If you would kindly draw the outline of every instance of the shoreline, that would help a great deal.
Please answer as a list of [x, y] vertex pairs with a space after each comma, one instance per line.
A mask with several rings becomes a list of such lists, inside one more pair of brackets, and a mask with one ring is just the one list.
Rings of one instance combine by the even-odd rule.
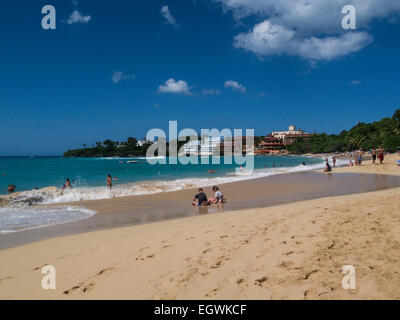
[[[321, 198], [252, 209], [230, 211], [214, 214], [90, 232], [54, 238], [0, 251], [0, 258], [3, 263], [0, 267], [0, 297], [4, 299], [108, 299], [330, 299], [400, 299], [400, 288], [398, 250], [400, 246], [399, 218], [400, 186], [392, 189]], [[387, 158], [384, 165], [341, 168], [334, 169], [332, 176], [341, 172], [367, 174], [400, 175], [400, 169], [394, 163], [400, 156], [394, 155]], [[57, 268], [57, 290], [44, 291], [40, 286], [40, 268], [48, 263]], [[357, 290], [345, 290], [341, 288], [341, 265], [354, 265], [357, 271]]]
[[[316, 169], [294, 172], [276, 172], [269, 176], [256, 177], [232, 182], [221, 183], [220, 186], [228, 199], [228, 203], [221, 208], [212, 207], [202, 208], [201, 212], [195, 211], [188, 204], [191, 200], [198, 187], [203, 187], [208, 195], [212, 195], [209, 189], [211, 184], [196, 184], [182, 189], [162, 191], [148, 194], [116, 197], [39, 205], [31, 206], [35, 208], [60, 208], [67, 207], [97, 212], [93, 215], [82, 219], [26, 229], [15, 232], [0, 233], [0, 250], [6, 249], [29, 243], [51, 238], [120, 227], [137, 225], [204, 214], [213, 214], [225, 211], [232, 211], [265, 207], [297, 201], [308, 200], [329, 196], [352, 194], [389, 188], [400, 186], [400, 180], [396, 181], [396, 177], [389, 177], [389, 181], [376, 181], [370, 177], [366, 180], [359, 177], [349, 176], [349, 169], [341, 170], [338, 166], [334, 172], [341, 173], [333, 178], [339, 181], [333, 181], [330, 175], [321, 174], [322, 170]], [[343, 172], [346, 176], [340, 176]]]
[[[144, 195], [139, 195], [73, 202], [46, 205], [45, 208], [62, 208], [65, 204], [70, 208], [82, 208], [97, 213], [84, 219], [24, 230], [0, 234], [0, 251], [34, 242], [57, 237], [129, 226], [140, 225], [182, 218], [188, 218], [198, 215], [218, 214], [222, 212], [228, 212], [269, 207], [288, 203], [334, 196], [355, 194], [399, 187], [400, 183], [400, 177], [383, 175], [363, 175], [358, 173], [338, 172], [333, 176], [324, 174], [321, 170], [282, 174], [221, 184], [220, 187], [228, 201], [221, 206], [211, 206], [199, 209], [190, 205], [192, 199], [198, 186], [175, 191], [170, 191]], [[208, 195], [212, 195], [210, 186], [201, 186]]]
[[[163, 183], [171, 183], [183, 180], [189, 180], [191, 179], [196, 180], [223, 179], [227, 180], [226, 183], [235, 182], [245, 180], [257, 179], [259, 176], [248, 176], [248, 179], [243, 179], [243, 177], [247, 177], [247, 175], [241, 175], [242, 178], [240, 178], [232, 172], [224, 175], [214, 175], [189, 177], [182, 177], [164, 180], [151, 179], [149, 180], [128, 181], [121, 184], [119, 182], [114, 185], [113, 190], [117, 190], [121, 187], [130, 187], [144, 185]], [[52, 189], [61, 193], [62, 191], [60, 188], [54, 185], [47, 185], [37, 189], [32, 188], [11, 193], [0, 194], [0, 208], [2, 203], [5, 204], [13, 198], [32, 192], [45, 192]], [[298, 165], [278, 167], [280, 166], [268, 168], [258, 168], [253, 170], [258, 173], [264, 170], [270, 170], [267, 176], [285, 173], [290, 173], [290, 171], [280, 172], [278, 170], [289, 170], [298, 168], [300, 165], [300, 161]], [[319, 155], [318, 156], [298, 155], [268, 155], [268, 157], [289, 157], [312, 158], [321, 160], [321, 164], [323, 164], [323, 157]], [[102, 189], [104, 185], [95, 185], [97, 184], [84, 187], [77, 186], [71, 190], [79, 190], [87, 188], [90, 189]], [[122, 159], [135, 159], [130, 157], [125, 158], [117, 157], [101, 157], [98, 159], [111, 159], [115, 160]], [[310, 171], [316, 169], [308, 168], [302, 171]], [[239, 179], [232, 181], [228, 181], [229, 179], [233, 179], [236, 177]], [[168, 191], [175, 191], [180, 189], [165, 190]], [[145, 159], [142, 157], [135, 157], [138, 159]], [[314, 166], [318, 164], [314, 163], [309, 166]], [[42, 203], [45, 205], [53, 203]], [[82, 157], [82, 159], [86, 159], [88, 157]], [[234, 166], [232, 165], [232, 170], [234, 170]], [[119, 198], [124, 196], [115, 196]], [[192, 187], [196, 187], [199, 185], [195, 185]], [[92, 199], [96, 201], [100, 199]], [[159, 192], [166, 192], [164, 191], [156, 191]], [[258, 157], [264, 157], [263, 155]], [[95, 160], [97, 157], [93, 157]], [[212, 165], [212, 163], [208, 165]]]

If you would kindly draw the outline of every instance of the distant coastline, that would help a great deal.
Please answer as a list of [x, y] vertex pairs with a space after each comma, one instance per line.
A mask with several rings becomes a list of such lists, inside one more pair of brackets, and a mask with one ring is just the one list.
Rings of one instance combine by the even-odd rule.
[[[347, 131], [345, 130], [338, 134], [315, 133], [306, 135], [290, 134], [286, 137], [274, 136], [274, 132], [265, 136], [254, 136], [254, 150], [251, 152], [258, 155], [284, 154], [283, 155], [293, 154], [298, 155], [340, 153], [351, 152], [361, 149], [365, 151], [381, 147], [390, 152], [396, 152], [400, 147], [400, 109], [397, 109], [391, 118], [384, 118], [378, 121], [371, 123], [359, 123]], [[129, 137], [126, 141], [121, 142], [108, 139], [102, 142], [97, 142], [91, 146], [83, 145], [83, 148], [79, 148], [66, 151], [63, 155], [65, 157], [126, 157], [145, 156], [148, 148], [153, 142], [144, 139], [140, 141], [133, 137]], [[220, 141], [222, 143], [213, 145], [212, 147], [220, 146], [220, 155], [227, 147], [232, 149], [232, 143]], [[177, 141], [177, 151], [188, 144], [189, 138], [188, 136], [185, 141]], [[246, 145], [242, 143], [243, 153], [246, 153]], [[168, 142], [166, 142], [166, 154], [168, 157]], [[288, 131], [289, 133], [298, 131]]]

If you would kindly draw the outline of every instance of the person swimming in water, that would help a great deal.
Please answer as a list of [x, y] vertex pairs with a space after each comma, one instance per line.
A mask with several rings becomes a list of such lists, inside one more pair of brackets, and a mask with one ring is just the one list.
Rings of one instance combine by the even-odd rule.
[[15, 185], [11, 184], [9, 184], [8, 189], [7, 188], [8, 193], [13, 193], [15, 191], [16, 187]]
[[66, 178], [66, 181], [62, 188], [63, 190], [66, 189], [72, 189], [71, 184], [69, 178]]

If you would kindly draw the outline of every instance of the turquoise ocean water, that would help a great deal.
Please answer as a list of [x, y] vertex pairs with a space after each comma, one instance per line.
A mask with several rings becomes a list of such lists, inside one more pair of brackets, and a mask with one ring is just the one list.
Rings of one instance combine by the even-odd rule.
[[[305, 171], [324, 167], [323, 159], [305, 157], [283, 156], [254, 156], [254, 170], [250, 174], [236, 175], [234, 170], [241, 166], [234, 164], [224, 164], [223, 159], [219, 157], [220, 164], [213, 164], [218, 158], [209, 158], [209, 164], [190, 164], [184, 165], [179, 162], [175, 164], [149, 164], [144, 157], [128, 158], [73, 158], [51, 157], [6, 157], [0, 158], [0, 194], [5, 196], [9, 184], [17, 185], [16, 192], [11, 202], [6, 206], [0, 209], [0, 233], [12, 232], [83, 219], [96, 213], [86, 209], [68, 205], [68, 202], [84, 200], [101, 199], [172, 191], [201, 185], [206, 186], [285, 173]], [[114, 181], [112, 190], [106, 189], [106, 177], [108, 173], [119, 180]], [[66, 178], [72, 182], [72, 190], [61, 190]], [[58, 207], [50, 207], [40, 205], [63, 203]], [[210, 174], [209, 169], [216, 171]], [[129, 164], [128, 161], [137, 161]]]
[[[74, 158], [52, 157], [13, 157], [11, 158], [0, 158], [0, 194], [6, 194], [8, 185], [13, 184], [17, 186], [16, 191], [24, 191], [51, 186], [62, 187], [66, 178], [73, 180], [72, 186], [81, 188], [105, 186], [106, 175], [110, 174], [118, 178], [117, 184], [120, 185], [143, 181], [171, 181], [182, 179], [195, 178], [211, 179], [216, 177], [230, 179], [238, 165], [232, 164], [212, 164], [212, 159], [209, 160], [210, 164], [193, 164], [183, 165], [179, 163], [163, 165], [159, 164], [151, 165], [143, 158]], [[254, 156], [255, 176], [262, 174], [271, 174], [298, 168], [299, 171], [308, 169], [313, 166], [323, 163], [322, 159], [299, 157]], [[208, 169], [216, 170], [214, 174], [210, 175]], [[126, 163], [131, 160], [141, 161], [138, 163]], [[300, 166], [304, 160], [308, 167]]]

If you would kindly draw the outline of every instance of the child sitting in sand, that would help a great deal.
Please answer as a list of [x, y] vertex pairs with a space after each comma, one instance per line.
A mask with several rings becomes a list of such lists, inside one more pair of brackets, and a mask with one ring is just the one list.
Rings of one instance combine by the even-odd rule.
[[354, 166], [353, 162], [351, 159], [348, 165], [348, 167], [350, 167]]
[[223, 203], [224, 199], [224, 196], [222, 192], [220, 191], [218, 186], [213, 186], [212, 189], [215, 193], [214, 198], [211, 197], [208, 201], [208, 203], [209, 205], [214, 204]]
[[324, 172], [331, 172], [332, 170], [331, 166], [330, 166], [329, 162], [326, 162], [326, 166], [325, 167]]
[[192, 205], [197, 206], [207, 206], [208, 204], [208, 200], [206, 194], [204, 193], [202, 188], [200, 188], [199, 187], [198, 192], [194, 197], [193, 202], [192, 200]]

